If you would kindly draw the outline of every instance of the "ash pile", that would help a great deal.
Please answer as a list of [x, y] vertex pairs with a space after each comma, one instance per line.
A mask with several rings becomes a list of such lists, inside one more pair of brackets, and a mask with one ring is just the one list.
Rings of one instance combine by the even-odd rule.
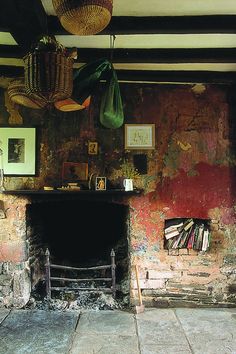
[[[128, 291], [127, 282], [125, 282], [118, 288], [116, 298], [113, 297], [112, 294], [99, 291], [79, 291], [73, 290], [73, 284], [71, 290], [58, 292], [53, 293], [50, 299], [47, 298], [45, 292], [45, 287], [43, 284], [41, 289], [37, 288], [32, 291], [32, 295], [26, 307], [31, 309], [52, 310], [57, 310], [61, 311], [66, 310], [80, 310], [84, 309], [93, 310], [105, 310], [124, 309], [128, 307], [129, 297], [127, 293], [125, 294], [123, 293]], [[89, 288], [87, 283], [79, 284], [85, 288]], [[93, 287], [93, 284], [90, 283], [90, 286]]]

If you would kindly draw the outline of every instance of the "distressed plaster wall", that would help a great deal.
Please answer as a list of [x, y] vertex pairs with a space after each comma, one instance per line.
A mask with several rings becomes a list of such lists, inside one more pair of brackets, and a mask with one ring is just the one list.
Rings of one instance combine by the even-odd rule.
[[[189, 306], [221, 304], [226, 303], [235, 305], [235, 276], [236, 272], [235, 263], [236, 259], [235, 254], [236, 247], [235, 230], [235, 162], [232, 142], [229, 134], [235, 129], [230, 123], [231, 108], [226, 88], [210, 86], [202, 95], [197, 95], [190, 89], [185, 87], [171, 88], [156, 87], [152, 94], [152, 100], [154, 94], [156, 104], [152, 105], [143, 99], [142, 106], [148, 109], [144, 111], [142, 107], [143, 122], [152, 116], [157, 127], [157, 142], [155, 154], [155, 162], [150, 166], [149, 175], [157, 176], [155, 184], [142, 199], [132, 199], [131, 234], [131, 264], [139, 263], [144, 298], [150, 305], [163, 306]], [[189, 253], [185, 250], [174, 251], [171, 256], [163, 247], [163, 231], [165, 218], [188, 217], [211, 219], [212, 238], [210, 251], [204, 254], [193, 251]], [[130, 285], [135, 289], [135, 278]], [[148, 88], [142, 93], [148, 97]], [[136, 289], [132, 293], [133, 297], [137, 296]]]
[[[73, 113], [64, 113], [30, 110], [26, 108], [13, 107], [22, 118], [23, 126], [36, 126], [38, 131], [38, 175], [34, 177], [6, 177], [6, 189], [22, 188], [35, 189], [50, 184], [57, 186], [61, 184], [61, 168], [63, 161], [89, 162], [89, 172], [107, 176], [111, 184], [115, 184], [113, 171], [119, 168], [119, 162], [124, 158], [131, 160], [135, 153], [147, 153], [148, 173], [137, 182], [144, 190], [142, 196], [130, 198], [130, 232], [129, 236], [130, 250], [130, 270], [131, 304], [137, 302], [137, 292], [133, 264], [139, 264], [142, 290], [146, 304], [154, 306], [197, 306], [222, 305], [233, 306], [236, 302], [236, 279], [235, 194], [235, 171], [234, 120], [235, 114], [233, 88], [221, 85], [207, 85], [201, 94], [194, 90], [194, 85], [161, 85], [121, 84], [121, 90], [125, 115], [125, 123], [156, 123], [156, 150], [140, 151], [124, 151], [124, 129], [109, 130], [102, 127], [99, 122], [99, 94], [94, 100], [90, 110]], [[165, 219], [177, 217], [211, 218], [212, 239], [210, 251], [204, 254], [182, 250], [171, 255], [163, 248], [164, 238], [163, 228]], [[12, 248], [18, 243], [17, 251], [1, 251], [0, 262], [15, 264], [27, 261], [27, 252], [25, 251], [26, 229], [19, 210], [25, 207], [21, 199], [14, 199], [12, 214], [8, 214], [6, 219], [0, 220], [0, 241], [6, 250], [8, 236]], [[9, 125], [11, 113], [2, 104], [0, 112], [0, 125]], [[94, 156], [87, 154], [87, 145], [89, 140], [96, 140], [99, 144], [99, 154]], [[1, 196], [4, 201], [6, 210], [13, 202], [13, 197]]]

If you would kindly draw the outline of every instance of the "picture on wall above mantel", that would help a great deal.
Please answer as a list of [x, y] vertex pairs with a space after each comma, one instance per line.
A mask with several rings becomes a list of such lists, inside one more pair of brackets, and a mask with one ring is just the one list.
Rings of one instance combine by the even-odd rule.
[[125, 149], [129, 150], [132, 149], [136, 149], [140, 150], [147, 149], [154, 149], [155, 147], [155, 124], [125, 124]]
[[88, 163], [80, 162], [63, 162], [62, 171], [62, 178], [63, 182], [67, 182], [86, 181], [88, 178]]
[[36, 128], [17, 128], [0, 127], [0, 148], [2, 149], [2, 153], [3, 167], [4, 175], [22, 175], [20, 176], [29, 175], [35, 175], [36, 155]]

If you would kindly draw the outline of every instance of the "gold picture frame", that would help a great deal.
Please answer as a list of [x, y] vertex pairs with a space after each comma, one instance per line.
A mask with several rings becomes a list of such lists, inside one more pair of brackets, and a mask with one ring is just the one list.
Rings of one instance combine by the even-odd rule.
[[106, 190], [106, 177], [96, 177], [95, 190], [99, 191]]
[[145, 150], [150, 149], [155, 149], [155, 124], [125, 124], [125, 149], [129, 150], [134, 149], [142, 150], [145, 149]]
[[88, 154], [91, 155], [97, 155], [98, 153], [98, 142], [94, 142], [90, 141], [88, 143]]

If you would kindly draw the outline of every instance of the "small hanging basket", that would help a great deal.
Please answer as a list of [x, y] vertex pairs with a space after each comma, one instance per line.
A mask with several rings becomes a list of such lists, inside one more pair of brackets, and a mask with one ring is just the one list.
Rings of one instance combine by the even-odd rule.
[[65, 52], [59, 47], [53, 47], [51, 42], [44, 45], [46, 46], [37, 46], [34, 51], [30, 52], [23, 58], [24, 62], [25, 82], [25, 89], [28, 96], [36, 95], [39, 99], [44, 101], [47, 104], [51, 104], [59, 100], [63, 100], [71, 96], [73, 85], [73, 59], [67, 56]]
[[101, 32], [109, 23], [111, 19], [113, 6], [113, 0], [52, 0], [54, 9], [58, 18], [59, 18], [61, 25], [70, 33], [80, 35], [92, 35]]

